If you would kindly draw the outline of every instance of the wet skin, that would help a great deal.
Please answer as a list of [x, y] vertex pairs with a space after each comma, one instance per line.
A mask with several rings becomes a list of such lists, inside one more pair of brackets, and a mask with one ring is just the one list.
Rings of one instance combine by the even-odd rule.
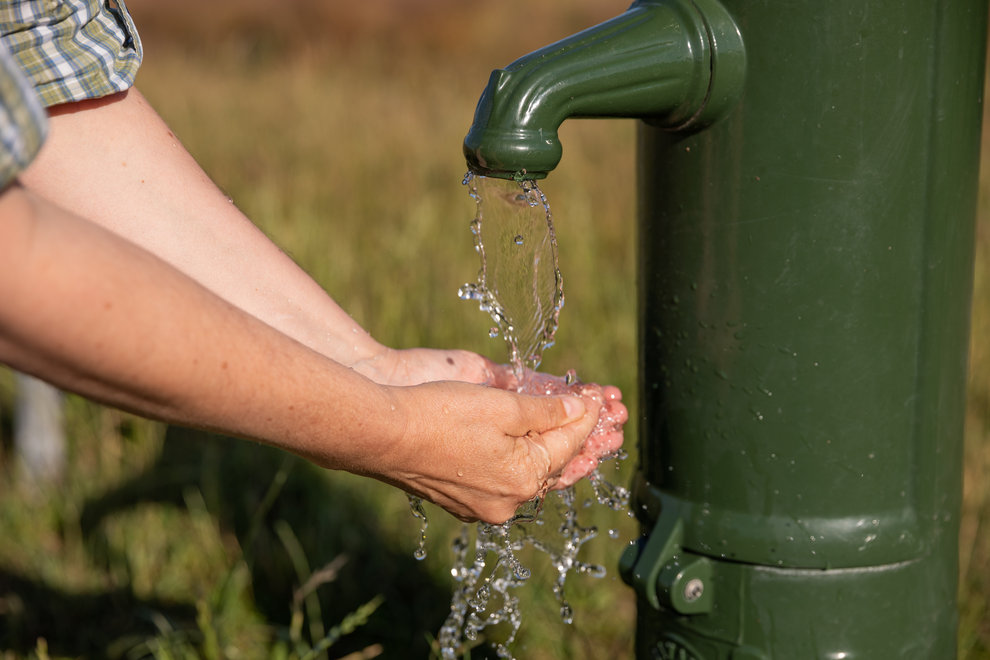
[[578, 452], [556, 477], [547, 482], [550, 489], [561, 489], [572, 485], [593, 472], [602, 460], [613, 456], [621, 447], [624, 439], [623, 426], [628, 419], [628, 410], [622, 402], [621, 390], [614, 386], [580, 382], [572, 373], [568, 376], [559, 376], [526, 370], [520, 381], [509, 367], [498, 367], [493, 370], [491, 385], [525, 394], [538, 395], [553, 395], [572, 394], [585, 398], [590, 408], [594, 405], [601, 404], [598, 422]]

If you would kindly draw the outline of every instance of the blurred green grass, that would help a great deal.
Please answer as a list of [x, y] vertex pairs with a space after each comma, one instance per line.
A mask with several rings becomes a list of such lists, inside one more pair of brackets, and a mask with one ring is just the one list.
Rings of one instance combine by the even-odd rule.
[[[265, 0], [202, 3], [132, 1], [147, 55], [137, 84], [207, 171], [236, 203], [379, 340], [391, 346], [463, 347], [503, 360], [502, 340], [488, 339], [489, 319], [455, 295], [459, 285], [474, 278], [478, 267], [468, 227], [474, 207], [460, 181], [465, 169], [460, 144], [489, 71], [530, 50], [619, 12], [626, 5], [585, 0], [557, 3], [367, 0], [359, 4], [288, 0], [277, 13]], [[379, 652], [386, 658], [426, 657], [450, 601], [450, 541], [458, 524], [431, 506], [427, 560], [412, 560], [419, 529], [401, 492], [344, 474], [327, 474], [262, 447], [164, 427], [70, 397], [67, 404], [71, 468], [62, 485], [41, 487], [19, 482], [7, 447], [0, 460], [0, 657], [277, 657], [292, 650], [294, 589], [335, 558], [347, 557], [335, 580], [315, 590], [325, 631], [380, 593], [385, 599], [368, 621], [331, 648], [330, 657]], [[566, 158], [543, 186], [554, 209], [567, 297], [557, 341], [542, 367], [557, 374], [575, 366], [583, 378], [616, 384], [626, 392], [632, 415], [626, 438], [636, 438], [633, 121], [571, 121], [561, 129]], [[990, 658], [990, 353], [990, 180], [985, 162], [982, 170], [961, 547], [960, 658]], [[576, 625], [560, 623], [545, 561], [532, 560], [535, 586], [524, 593], [525, 622], [513, 650], [526, 659], [630, 657], [635, 616], [633, 594], [615, 577], [614, 560], [636, 529], [629, 519], [594, 507], [584, 512], [584, 521], [623, 531], [619, 541], [602, 537], [588, 545], [586, 559], [610, 566], [607, 579], [575, 578], [567, 583]], [[0, 375], [0, 437], [9, 444], [12, 383], [7, 372]], [[635, 454], [613, 478], [628, 482]], [[309, 630], [312, 595], [300, 612]]]

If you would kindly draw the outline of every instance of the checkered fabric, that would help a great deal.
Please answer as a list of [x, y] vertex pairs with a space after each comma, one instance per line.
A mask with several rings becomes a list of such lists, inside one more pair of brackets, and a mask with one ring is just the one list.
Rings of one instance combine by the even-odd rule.
[[6, 187], [30, 162], [38, 151], [44, 138], [47, 125], [45, 112], [29, 81], [22, 74], [16, 62], [4, 46], [0, 42], [0, 190]]
[[46, 106], [104, 96], [127, 89], [132, 85], [142, 58], [141, 44], [132, 20], [122, 0], [0, 0], [0, 40], [12, 54]]

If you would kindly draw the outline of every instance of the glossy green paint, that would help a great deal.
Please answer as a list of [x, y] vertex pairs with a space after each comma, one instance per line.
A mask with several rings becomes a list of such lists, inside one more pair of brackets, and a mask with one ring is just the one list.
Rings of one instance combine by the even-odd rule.
[[683, 520], [683, 551], [717, 558], [713, 614], [681, 618], [666, 610], [641, 612], [640, 649], [660, 648], [674, 629], [704, 657], [727, 657], [738, 643], [779, 658], [954, 658], [958, 520], [960, 508], [962, 430], [987, 8], [984, 0], [789, 2], [727, 1], [746, 43], [748, 68], [741, 100], [723, 122], [691, 136], [642, 127], [639, 160], [640, 225], [639, 266], [642, 438], [642, 477], [637, 489], [646, 524], [670, 514]]
[[541, 179], [558, 164], [563, 151], [556, 130], [568, 117], [614, 117], [647, 118], [657, 126], [695, 131], [717, 119], [734, 103], [743, 82], [745, 56], [736, 26], [716, 0], [638, 0], [622, 15], [525, 56], [503, 69], [493, 71], [479, 102], [473, 124], [463, 144], [470, 169], [481, 174], [505, 178]]
[[[958, 519], [960, 514], [962, 437], [987, 10], [986, 0], [724, 0], [718, 24], [739, 26], [728, 62], [745, 62], [745, 72], [728, 65], [736, 90], [720, 101], [711, 126], [682, 126], [655, 113], [640, 128], [638, 155], [638, 289], [640, 301], [640, 472], [635, 485], [636, 510], [646, 535], [622, 557], [621, 572], [639, 593], [637, 645], [641, 658], [744, 660], [810, 658], [950, 658], [955, 657]], [[528, 124], [527, 130], [554, 134], [562, 118], [550, 113], [546, 125]], [[516, 174], [528, 166], [508, 155], [495, 169]], [[481, 132], [471, 152], [483, 154], [491, 133]], [[514, 89], [512, 104], [530, 95]]]

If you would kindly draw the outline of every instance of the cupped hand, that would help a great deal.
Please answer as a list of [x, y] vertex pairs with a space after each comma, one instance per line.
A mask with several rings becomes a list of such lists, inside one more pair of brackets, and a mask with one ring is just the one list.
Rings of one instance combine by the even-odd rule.
[[565, 467], [555, 487], [559, 489], [570, 486], [593, 472], [603, 459], [615, 456], [622, 446], [624, 439], [623, 426], [628, 419], [628, 410], [621, 400], [621, 391], [615, 386], [603, 386], [592, 384], [581, 384], [580, 389], [582, 396], [601, 397], [603, 402], [598, 422], [576, 456]]
[[553, 488], [560, 489], [570, 486], [591, 473], [603, 459], [616, 455], [624, 441], [623, 426], [628, 419], [628, 410], [622, 402], [621, 391], [616, 387], [580, 382], [572, 371], [565, 377], [527, 370], [518, 377], [509, 366], [497, 365], [490, 368], [493, 375], [491, 385], [505, 389], [533, 395], [562, 395], [571, 394], [596, 403], [601, 407], [597, 423], [575, 457], [565, 467]]
[[395, 396], [406, 425], [402, 439], [375, 461], [374, 476], [439, 505], [461, 519], [500, 523], [512, 518], [519, 506], [557, 486], [565, 467], [578, 455], [583, 443], [598, 423], [604, 400], [580, 396], [536, 396], [519, 394], [495, 388], [457, 382], [443, 381], [396, 389]]

